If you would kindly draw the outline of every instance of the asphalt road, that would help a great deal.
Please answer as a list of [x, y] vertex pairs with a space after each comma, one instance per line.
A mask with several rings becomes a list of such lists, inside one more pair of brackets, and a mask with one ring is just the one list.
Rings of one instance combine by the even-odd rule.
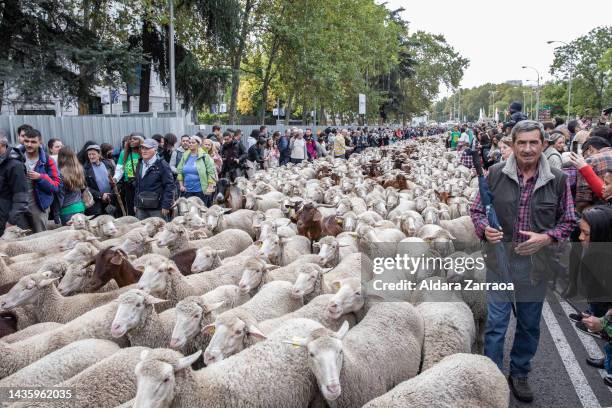
[[[587, 356], [603, 357], [603, 348], [604, 342], [591, 336], [578, 331], [574, 327], [572, 322], [567, 318], [567, 314], [574, 311], [571, 307], [555, 295], [549, 293], [543, 309], [543, 316], [541, 322], [541, 333], [538, 351], [532, 363], [532, 370], [529, 377], [531, 385], [535, 395], [535, 400], [530, 404], [521, 403], [511, 396], [511, 407], [550, 408], [579, 408], [612, 407], [612, 390], [603, 383], [602, 378], [604, 371], [588, 366], [585, 361]], [[515, 324], [513, 320], [509, 328], [505, 346], [505, 375], [509, 364], [508, 357], [511, 348]]]

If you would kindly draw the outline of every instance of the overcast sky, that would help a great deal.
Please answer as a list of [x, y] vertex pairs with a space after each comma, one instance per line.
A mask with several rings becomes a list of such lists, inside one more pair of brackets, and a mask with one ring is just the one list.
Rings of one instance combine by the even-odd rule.
[[522, 65], [530, 65], [536, 68], [544, 79], [550, 79], [549, 67], [553, 60], [553, 45], [546, 44], [546, 40], [559, 40], [568, 42], [598, 26], [612, 24], [612, 2], [608, 0], [511, 0], [388, 0], [388, 9], [406, 8], [402, 17], [410, 22], [409, 29], [413, 32], [419, 30], [435, 33], [443, 34], [448, 42], [462, 55], [470, 59], [470, 64], [465, 72], [461, 86], [465, 88], [480, 85], [488, 82], [499, 83], [509, 80], [536, 80], [536, 72], [522, 69]]

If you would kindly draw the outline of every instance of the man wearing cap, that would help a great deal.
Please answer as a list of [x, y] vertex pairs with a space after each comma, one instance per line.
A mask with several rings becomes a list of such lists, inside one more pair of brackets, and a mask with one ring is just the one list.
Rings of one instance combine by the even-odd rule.
[[550, 166], [554, 168], [561, 169], [562, 167], [562, 161], [561, 154], [564, 150], [565, 144], [565, 139], [563, 133], [557, 130], [553, 130], [545, 135], [545, 143], [547, 146], [543, 152], [544, 157], [548, 160]]
[[138, 163], [135, 173], [135, 209], [136, 217], [142, 220], [151, 217], [166, 217], [169, 213], [172, 205], [175, 185], [171, 169], [167, 163], [163, 160], [159, 160], [156, 155], [158, 144], [154, 139], [145, 139], [141, 147], [141, 159]]
[[94, 199], [94, 205], [86, 210], [86, 215], [98, 215], [107, 214], [114, 215], [113, 195], [111, 190], [110, 177], [113, 173], [113, 164], [108, 160], [102, 158], [100, 145], [89, 145], [86, 150], [88, 161], [84, 167], [85, 178], [87, 186]]

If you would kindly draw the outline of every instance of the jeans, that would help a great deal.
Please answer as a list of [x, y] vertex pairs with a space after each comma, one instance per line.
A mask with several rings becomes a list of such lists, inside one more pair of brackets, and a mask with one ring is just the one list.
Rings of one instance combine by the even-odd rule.
[[612, 346], [609, 342], [604, 345], [605, 360], [604, 358], [604, 368], [607, 373], [608, 374], [612, 374]]
[[294, 164], [298, 164], [302, 162], [305, 159], [296, 159], [292, 158], [291, 157], [290, 162]]
[[[544, 296], [546, 292], [546, 281], [542, 280], [534, 286], [529, 279], [532, 266], [530, 257], [515, 256], [510, 262], [510, 271], [515, 290], [515, 297], [519, 300], [516, 304], [517, 322], [513, 344], [510, 355], [510, 375], [514, 377], [526, 377], [531, 369], [531, 360], [536, 353], [540, 335], [540, 320], [542, 311]], [[484, 354], [493, 360], [502, 371], [503, 365], [503, 355], [504, 343], [511, 312], [511, 304], [508, 298], [490, 290], [487, 294], [488, 315], [485, 329]], [[494, 282], [499, 281], [499, 276], [487, 269], [487, 282]]]

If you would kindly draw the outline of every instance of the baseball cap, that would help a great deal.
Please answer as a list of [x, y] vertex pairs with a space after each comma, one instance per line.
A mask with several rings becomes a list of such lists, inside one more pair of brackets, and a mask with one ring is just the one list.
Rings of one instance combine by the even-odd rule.
[[99, 145], [95, 144], [88, 146], [86, 150], [87, 151], [91, 150], [95, 150], [99, 152], [101, 152], [101, 149]]
[[151, 149], [157, 149], [158, 147], [158, 143], [156, 140], [149, 138], [147, 139], [145, 139], [142, 145], [142, 147], [148, 148]]

